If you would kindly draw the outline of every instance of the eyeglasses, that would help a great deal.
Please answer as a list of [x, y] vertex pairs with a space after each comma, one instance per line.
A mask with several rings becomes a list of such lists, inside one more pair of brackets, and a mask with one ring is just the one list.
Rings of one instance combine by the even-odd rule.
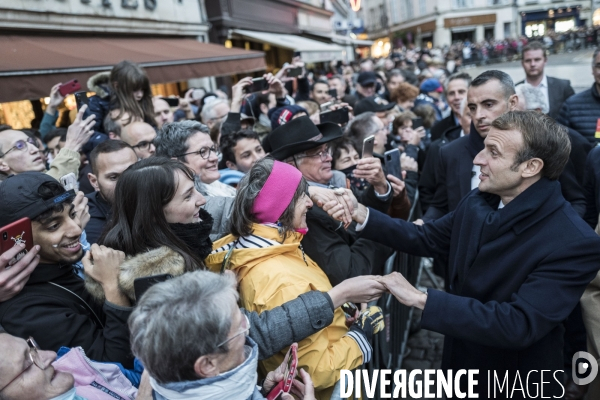
[[210, 153], [214, 151], [215, 155], [219, 156], [220, 152], [217, 148], [217, 147], [213, 145], [212, 147], [202, 147], [200, 150], [186, 153], [185, 154], [174, 156], [177, 157], [182, 157], [187, 155], [194, 154], [200, 155], [203, 159], [207, 159], [210, 157]]
[[134, 148], [138, 148], [142, 150], [149, 151], [151, 147], [154, 143], [153, 139], [152, 141], [142, 141], [131, 147]]
[[332, 155], [332, 150], [329, 148], [327, 148], [327, 149], [311, 155], [310, 155], [297, 156], [297, 158], [317, 157], [320, 157], [321, 161], [326, 161], [328, 157], [331, 157]]
[[29, 138], [24, 141], [25, 140], [20, 140], [15, 143], [15, 145], [3, 154], [0, 156], [3, 157], [9, 153], [13, 150], [16, 149], [20, 151], [24, 151], [28, 148], [28, 144], [32, 144], [33, 146], [37, 148], [37, 144], [34, 138]]
[[14, 378], [0, 390], [1, 393], [5, 389], [16, 380], [27, 370], [33, 365], [35, 365], [42, 370], [44, 370], [48, 367], [44, 365], [44, 364], [39, 355], [38, 350], [41, 350], [38, 345], [32, 337], [29, 337], [26, 341], [29, 347], [28, 356], [29, 354], [29, 364]]
[[247, 336], [250, 329], [250, 323], [248, 317], [244, 314], [245, 326], [246, 327], [242, 327], [242, 330], [234, 335], [223, 342], [217, 345], [217, 347], [220, 347], [234, 339], [239, 336], [243, 334]]

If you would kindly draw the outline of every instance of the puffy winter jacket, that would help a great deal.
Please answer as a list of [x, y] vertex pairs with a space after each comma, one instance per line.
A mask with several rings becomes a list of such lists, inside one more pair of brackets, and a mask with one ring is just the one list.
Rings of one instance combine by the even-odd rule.
[[[261, 248], [237, 248], [232, 251], [230, 258], [230, 268], [238, 276], [241, 306], [250, 311], [255, 311], [261, 314], [312, 290], [328, 291], [332, 288], [328, 278], [315, 262], [303, 252], [300, 246], [301, 234], [295, 233], [282, 240], [276, 228], [255, 224], [253, 228], [253, 234], [272, 244]], [[336, 383], [339, 379], [341, 369], [354, 369], [363, 364], [363, 357], [358, 344], [351, 336], [347, 336], [348, 330], [345, 324], [345, 317], [342, 309], [337, 309], [334, 314], [333, 323], [326, 328], [298, 342], [298, 368], [303, 368], [311, 375], [314, 385], [317, 399], [329, 399]], [[219, 271], [228, 250], [227, 245], [236, 241], [235, 236], [229, 235], [214, 243], [215, 252], [205, 259], [206, 266], [213, 271]], [[287, 348], [258, 364], [263, 375], [275, 369], [282, 364]], [[257, 240], [264, 246], [266, 241]]]
[[597, 126], [600, 119], [600, 94], [595, 82], [591, 88], [572, 96], [566, 100], [561, 109], [557, 122], [575, 130], [587, 139], [594, 145], [600, 141], [600, 133], [597, 134]]

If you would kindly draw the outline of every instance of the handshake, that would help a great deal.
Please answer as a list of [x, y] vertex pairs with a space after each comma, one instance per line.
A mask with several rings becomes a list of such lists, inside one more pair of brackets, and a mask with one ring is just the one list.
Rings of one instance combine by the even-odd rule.
[[[328, 292], [332, 300], [335, 310], [347, 302], [358, 303], [368, 303], [378, 299], [385, 293], [390, 293], [404, 305], [417, 307], [423, 309], [427, 299], [427, 295], [414, 287], [405, 279], [403, 275], [397, 272], [392, 273], [384, 276], [375, 276], [371, 275], [354, 277], [346, 280], [337, 285]], [[366, 316], [371, 316], [374, 321], [379, 321], [373, 310]]]

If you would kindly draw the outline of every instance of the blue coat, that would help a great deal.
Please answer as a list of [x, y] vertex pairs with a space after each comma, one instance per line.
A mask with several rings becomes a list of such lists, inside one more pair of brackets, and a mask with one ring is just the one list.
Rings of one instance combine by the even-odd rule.
[[[461, 201], [456, 211], [420, 227], [404, 221], [396, 220], [372, 210], [362, 236], [404, 252], [422, 256], [439, 257], [447, 260], [449, 268], [449, 293], [430, 289], [422, 318], [423, 328], [446, 334], [442, 369], [480, 369], [478, 390], [487, 394], [487, 370], [509, 371], [511, 387], [518, 370], [523, 381], [530, 370], [563, 370], [563, 329], [562, 324], [578, 302], [585, 288], [600, 268], [600, 239], [562, 197], [559, 183], [542, 178], [501, 209], [497, 209], [500, 197], [474, 190]], [[563, 391], [550, 374], [543, 380], [555, 382], [544, 387], [544, 396], [560, 395]]]

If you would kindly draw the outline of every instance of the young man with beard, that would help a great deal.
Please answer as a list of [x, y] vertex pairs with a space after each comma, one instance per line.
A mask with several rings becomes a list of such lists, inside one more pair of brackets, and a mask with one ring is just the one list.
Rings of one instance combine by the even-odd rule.
[[0, 324], [8, 333], [20, 337], [34, 336], [42, 348], [57, 351], [61, 346], [70, 347], [81, 346], [90, 360], [120, 362], [127, 368], [132, 368], [133, 360], [130, 354], [127, 320], [131, 312], [129, 300], [119, 291], [117, 281], [120, 265], [124, 258], [124, 254], [102, 246], [93, 245], [91, 252], [83, 260], [86, 274], [102, 284], [107, 300], [102, 304], [95, 303], [84, 287], [84, 282], [73, 272], [73, 264], [81, 260], [84, 254], [79, 242], [82, 232], [79, 216], [73, 205], [74, 191], [66, 191], [54, 178], [39, 172], [25, 172], [6, 179], [0, 186], [0, 226], [4, 226], [25, 217], [31, 218], [33, 238], [24, 238], [32, 241], [39, 253], [39, 264], [30, 276], [23, 290], [13, 298], [0, 304]]
[[100, 237], [110, 215], [112, 206], [114, 199], [114, 191], [119, 177], [128, 167], [137, 162], [137, 156], [134, 150], [125, 142], [118, 140], [109, 140], [98, 145], [90, 154], [90, 164], [93, 172], [88, 173], [88, 178], [95, 191], [87, 195], [89, 208], [90, 220], [85, 228], [87, 241], [91, 244], [97, 243]]

